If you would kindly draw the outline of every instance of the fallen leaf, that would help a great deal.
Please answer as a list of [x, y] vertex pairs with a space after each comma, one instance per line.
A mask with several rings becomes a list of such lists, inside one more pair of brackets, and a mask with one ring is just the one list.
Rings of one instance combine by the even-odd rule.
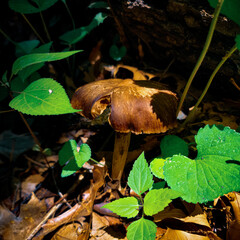
[[26, 204], [21, 205], [20, 214], [18, 218], [17, 218], [13, 221], [9, 222], [5, 228], [3, 234], [2, 232], [3, 238], [3, 239], [10, 240], [14, 240], [27, 239], [28, 236], [35, 227], [41, 222], [44, 217], [46, 213], [46, 205], [44, 201], [45, 200], [40, 200], [36, 197], [34, 193], [33, 193], [28, 203]]

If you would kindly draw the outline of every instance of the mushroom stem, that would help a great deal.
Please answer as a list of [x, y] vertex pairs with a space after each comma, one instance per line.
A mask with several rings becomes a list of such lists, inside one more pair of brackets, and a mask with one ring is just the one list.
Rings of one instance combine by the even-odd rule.
[[125, 165], [128, 152], [128, 150], [130, 142], [131, 132], [127, 133], [124, 133], [116, 132], [115, 137], [114, 150], [113, 154], [112, 167], [112, 179], [114, 180], [118, 180], [120, 181], [122, 176]]

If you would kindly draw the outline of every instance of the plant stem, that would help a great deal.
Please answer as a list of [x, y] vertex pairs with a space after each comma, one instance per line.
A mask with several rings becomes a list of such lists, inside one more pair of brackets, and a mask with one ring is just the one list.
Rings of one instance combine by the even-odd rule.
[[44, 29], [45, 32], [49, 41], [50, 42], [51, 42], [51, 38], [49, 33], [45, 22], [43, 16], [42, 12], [40, 12], [40, 15], [41, 19]]
[[0, 27], [0, 33], [2, 33], [5, 38], [10, 42], [15, 45], [17, 45], [17, 43], [10, 38]]
[[214, 16], [212, 20], [204, 46], [201, 53], [193, 70], [190, 76], [186, 85], [183, 93], [179, 103], [177, 111], [177, 116], [180, 111], [182, 107], [184, 101], [186, 97], [187, 93], [194, 78], [198, 70], [201, 65], [206, 54], [210, 45], [213, 35], [220, 11], [223, 4], [224, 0], [218, 0], [218, 3], [213, 14]]
[[25, 15], [23, 14], [21, 14], [22, 16], [28, 24], [35, 34], [44, 45], [45, 42], [38, 33], [37, 31], [29, 21]]
[[94, 162], [95, 162], [95, 163], [100, 165], [103, 166], [105, 166], [103, 164], [92, 158], [89, 159]]
[[75, 31], [75, 23], [73, 17], [69, 8], [66, 2], [67, 1], [61, 1], [63, 2], [70, 17], [72, 22], [73, 28]]
[[114, 150], [113, 154], [112, 167], [112, 179], [120, 181], [122, 177], [123, 172], [125, 165], [128, 152], [128, 150], [130, 142], [131, 132], [127, 133], [124, 133], [116, 132], [115, 137]]
[[235, 50], [236, 52], [237, 48], [236, 43], [231, 49], [222, 59], [217, 66], [211, 75], [204, 90], [198, 100], [193, 109], [189, 114], [187, 118], [185, 120], [183, 124], [183, 126], [191, 119], [195, 112], [197, 108], [206, 94], [212, 82], [212, 81], [219, 70], [225, 62], [228, 58], [229, 59], [234, 52]]

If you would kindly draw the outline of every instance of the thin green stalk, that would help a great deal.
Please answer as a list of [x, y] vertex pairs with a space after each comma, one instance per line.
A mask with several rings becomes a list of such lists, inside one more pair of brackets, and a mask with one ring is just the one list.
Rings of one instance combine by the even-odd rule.
[[92, 158], [89, 159], [97, 164], [104, 166], [103, 164]]
[[64, 4], [69, 15], [72, 22], [73, 28], [75, 31], [75, 23], [73, 17], [69, 8], [66, 2], [67, 1], [62, 1]]
[[237, 50], [237, 48], [236, 43], [231, 49], [222, 59], [217, 66], [211, 75], [204, 90], [198, 100], [193, 109], [190, 113], [186, 119], [183, 124], [183, 126], [191, 119], [195, 112], [197, 108], [206, 94], [212, 82], [212, 81], [219, 70], [226, 61], [226, 60], [230, 58], [233, 53]]
[[17, 45], [17, 43], [10, 38], [0, 27], [0, 33], [2, 33], [5, 38], [10, 42], [15, 45]]
[[51, 38], [46, 25], [45, 21], [43, 17], [42, 12], [40, 12], [40, 15], [41, 19], [44, 29], [45, 32], [49, 41], [50, 42], [51, 42]]
[[210, 26], [208, 34], [206, 39], [205, 44], [202, 51], [194, 68], [190, 76], [186, 85], [183, 93], [179, 103], [177, 111], [177, 116], [180, 111], [182, 107], [184, 101], [186, 97], [187, 93], [194, 78], [207, 52], [211, 42], [215, 28], [221, 8], [223, 4], [224, 0], [219, 0], [214, 12], [214, 16]]
[[44, 45], [45, 42], [38, 33], [37, 31], [29, 21], [25, 15], [23, 14], [21, 14], [24, 19], [28, 24], [35, 34]]

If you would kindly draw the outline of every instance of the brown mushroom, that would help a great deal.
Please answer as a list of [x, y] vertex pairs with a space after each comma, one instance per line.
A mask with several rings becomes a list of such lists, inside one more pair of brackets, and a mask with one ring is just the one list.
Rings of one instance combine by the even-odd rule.
[[141, 80], [139, 81], [135, 81], [131, 79], [109, 79], [107, 80], [102, 80], [90, 83], [78, 88], [72, 98], [71, 103], [74, 109], [83, 109], [79, 113], [85, 117], [90, 119], [94, 119], [98, 116], [105, 110], [107, 106], [110, 106], [109, 122], [113, 129], [117, 132], [115, 138], [112, 168], [112, 178], [115, 180], [120, 180], [122, 175], [126, 160], [130, 141], [130, 133], [139, 134], [144, 133], [148, 134], [165, 132], [169, 129], [173, 128], [176, 124], [176, 119], [177, 99], [176, 94], [168, 90], [166, 86], [157, 82]]

